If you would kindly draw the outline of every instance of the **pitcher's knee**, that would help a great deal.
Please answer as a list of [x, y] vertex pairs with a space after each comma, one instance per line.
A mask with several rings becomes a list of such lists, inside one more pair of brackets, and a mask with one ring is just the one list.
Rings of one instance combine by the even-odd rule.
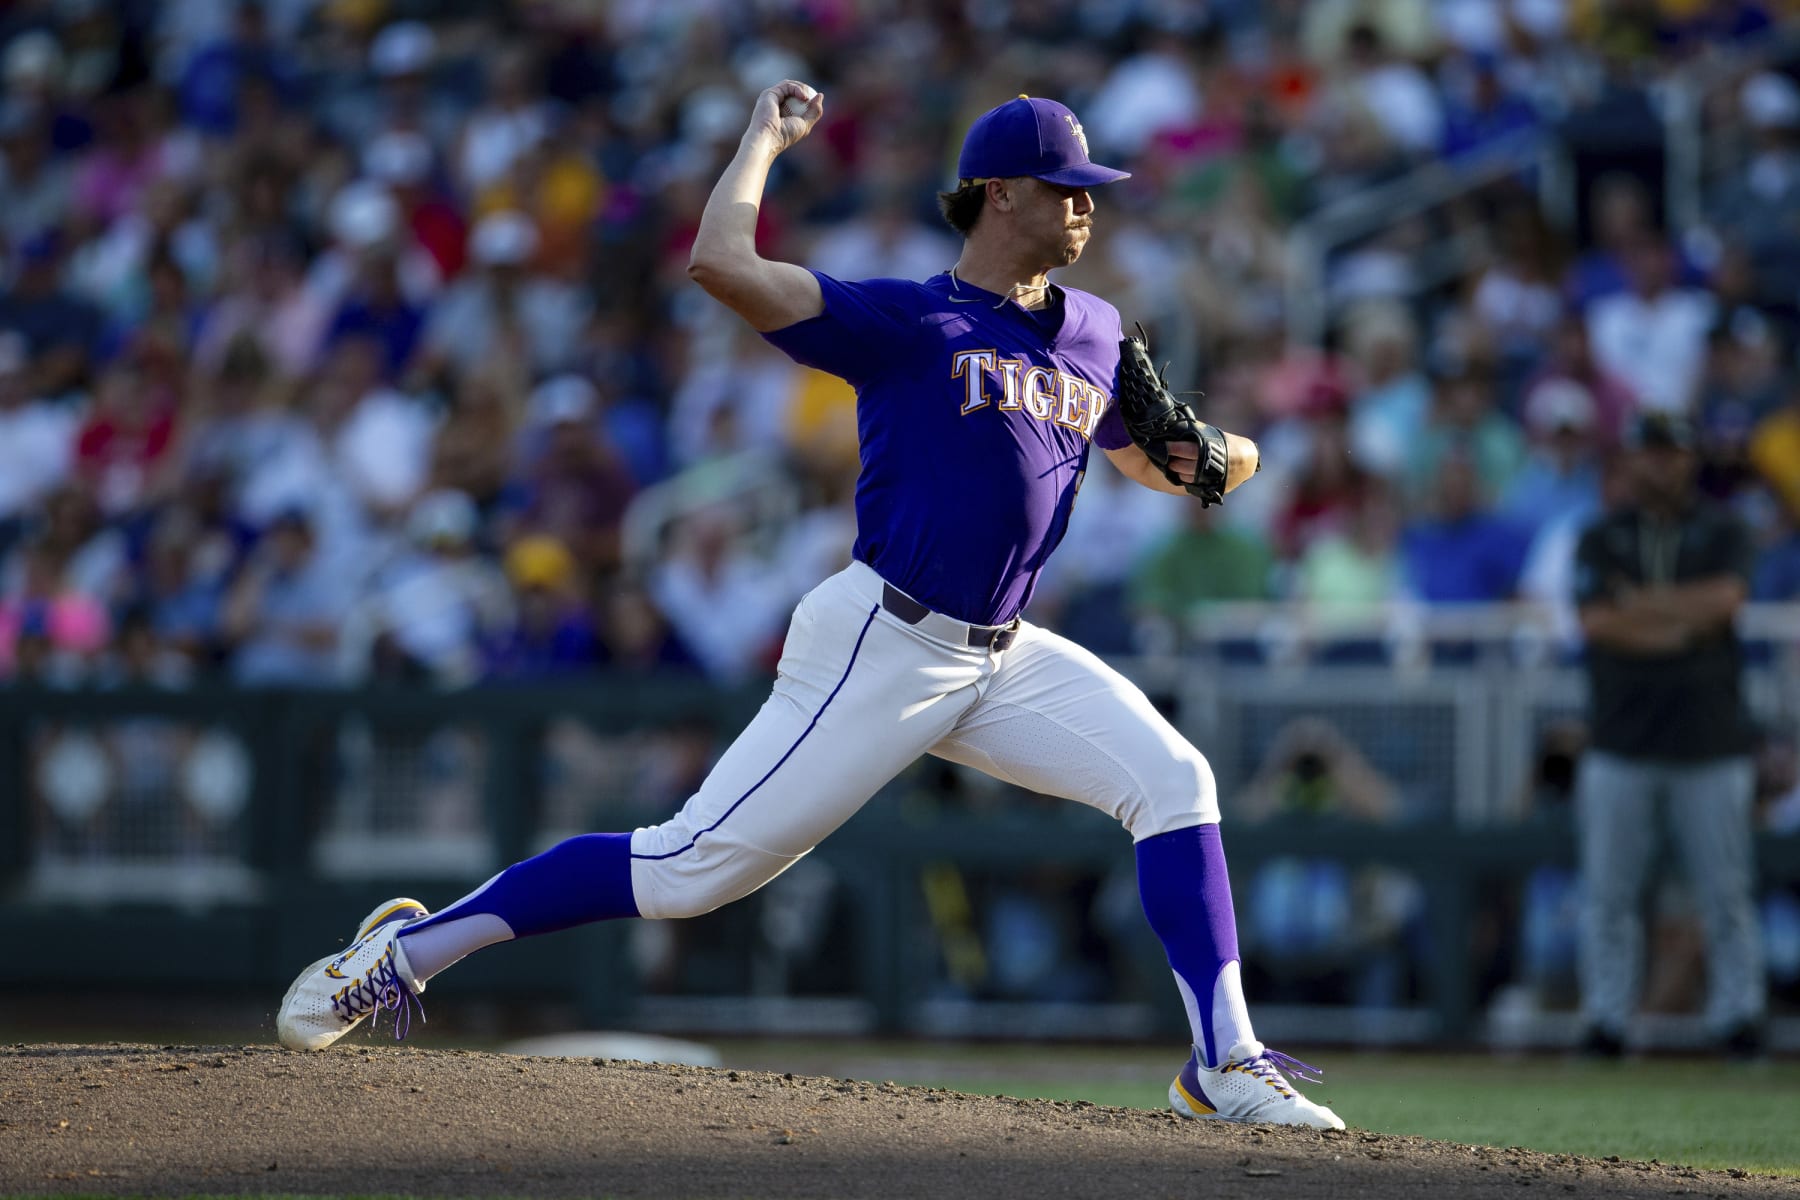
[[1220, 820], [1216, 782], [1209, 763], [1197, 750], [1190, 749], [1153, 764], [1133, 764], [1139, 790], [1128, 801], [1120, 815], [1122, 821], [1135, 840], [1201, 824], [1216, 823]]
[[750, 846], [722, 842], [705, 834], [696, 843], [673, 852], [661, 851], [667, 857], [644, 857], [634, 848], [632, 879], [635, 900], [642, 917], [660, 919], [692, 917], [705, 914], [755, 891], [791, 866], [797, 859], [773, 854]]

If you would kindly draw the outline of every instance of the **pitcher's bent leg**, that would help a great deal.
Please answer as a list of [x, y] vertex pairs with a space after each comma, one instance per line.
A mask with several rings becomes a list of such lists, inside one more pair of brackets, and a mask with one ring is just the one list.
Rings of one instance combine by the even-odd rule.
[[1208, 762], [1155, 708], [1141, 690], [1086, 649], [1056, 635], [1027, 624], [982, 699], [932, 752], [1038, 792], [1074, 799], [1106, 811], [1124, 824], [1136, 842], [1140, 896], [1148, 922], [1165, 947], [1203, 1065], [1217, 1068], [1236, 1046], [1257, 1046], [1243, 993], [1230, 884], [1220, 835], [1216, 784]]

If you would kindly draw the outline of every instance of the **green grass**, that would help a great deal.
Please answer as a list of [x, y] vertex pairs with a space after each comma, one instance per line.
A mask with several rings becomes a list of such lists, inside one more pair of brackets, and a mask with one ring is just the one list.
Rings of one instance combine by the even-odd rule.
[[[1325, 1053], [1310, 1060], [1327, 1062], [1326, 1084], [1307, 1086], [1307, 1094], [1334, 1108], [1351, 1127], [1461, 1142], [1605, 1157], [1609, 1155], [1719, 1169], [1731, 1167], [1800, 1177], [1800, 1137], [1796, 1136], [1795, 1114], [1800, 1112], [1800, 1063], [1737, 1066], [1696, 1060], [1613, 1063], [1566, 1062], [1547, 1058], [1505, 1060], [1482, 1056], [1428, 1056]], [[1166, 1080], [1131, 1082], [1090, 1078], [1071, 1082], [993, 1074], [894, 1077], [898, 1082], [948, 1087], [967, 1092], [1092, 1101], [1129, 1107], [1160, 1108], [1165, 1104]]]

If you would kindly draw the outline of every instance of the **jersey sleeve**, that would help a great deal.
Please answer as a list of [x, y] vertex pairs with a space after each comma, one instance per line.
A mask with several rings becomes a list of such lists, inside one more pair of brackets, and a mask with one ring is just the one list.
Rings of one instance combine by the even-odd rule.
[[874, 279], [847, 283], [813, 270], [822, 292], [824, 310], [817, 316], [761, 335], [771, 344], [798, 363], [827, 372], [856, 385], [904, 359], [916, 341], [918, 325], [917, 284], [899, 279]]
[[1131, 439], [1126, 431], [1116, 398], [1110, 400], [1106, 409], [1093, 434], [1093, 442], [1104, 450], [1114, 450], [1121, 449], [1131, 444]]

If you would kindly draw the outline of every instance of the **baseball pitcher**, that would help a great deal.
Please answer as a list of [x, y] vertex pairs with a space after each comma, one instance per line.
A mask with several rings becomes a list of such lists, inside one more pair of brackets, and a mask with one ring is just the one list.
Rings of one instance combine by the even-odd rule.
[[1303, 1098], [1284, 1074], [1310, 1070], [1257, 1041], [1245, 1005], [1215, 782], [1207, 762], [1130, 682], [1086, 650], [1022, 617], [1041, 569], [1062, 536], [1094, 444], [1127, 476], [1150, 488], [1215, 504], [1258, 469], [1255, 444], [1204, 424], [1161, 384], [1139, 339], [1124, 337], [1118, 312], [1101, 298], [1050, 283], [1048, 272], [1077, 261], [1092, 234], [1095, 189], [1127, 174], [1091, 162], [1077, 117], [1058, 102], [1021, 96], [982, 115], [966, 133], [956, 187], [939, 198], [947, 220], [965, 240], [956, 265], [931, 279], [844, 281], [758, 256], [752, 236], [769, 168], [820, 120], [825, 98], [803, 82], [785, 81], [760, 94], [737, 154], [712, 192], [692, 253], [690, 276], [795, 361], [839, 375], [857, 388], [861, 467], [853, 564], [806, 594], [794, 613], [771, 697], [681, 811], [660, 826], [573, 838], [508, 869], [437, 914], [399, 898], [372, 912], [348, 949], [307, 967], [283, 999], [278, 1030], [290, 1048], [323, 1049], [371, 1013], [408, 1006], [435, 974], [482, 946], [605, 919], [699, 915], [755, 891], [806, 854], [919, 755], [931, 753], [1040, 793], [1074, 799], [1113, 814], [1133, 837], [1144, 914], [1164, 945], [1192, 1028], [1192, 1054], [1169, 1089], [1171, 1107], [1182, 1116], [1343, 1128], [1331, 1110]]

